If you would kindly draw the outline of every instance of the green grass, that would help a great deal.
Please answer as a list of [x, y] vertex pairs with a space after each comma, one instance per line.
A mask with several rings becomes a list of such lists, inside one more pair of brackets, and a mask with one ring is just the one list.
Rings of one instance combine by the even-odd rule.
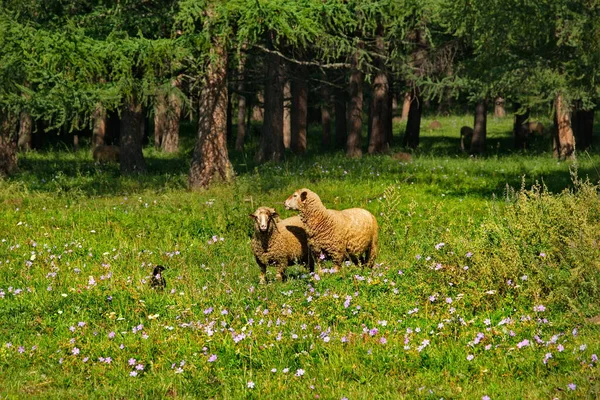
[[[184, 132], [182, 153], [173, 157], [145, 148], [150, 173], [141, 177], [119, 177], [117, 166], [95, 166], [89, 152], [39, 151], [20, 156], [20, 172], [0, 185], [0, 398], [164, 398], [299, 398], [303, 399], [428, 398], [599, 398], [600, 390], [598, 367], [591, 355], [600, 353], [600, 327], [590, 319], [600, 314], [600, 202], [597, 185], [600, 157], [597, 153], [581, 154], [576, 165], [552, 159], [547, 138], [537, 140], [527, 152], [511, 151], [511, 119], [489, 120], [489, 154], [475, 159], [457, 151], [459, 126], [471, 124], [472, 117], [439, 118], [445, 128], [435, 132], [422, 129], [422, 146], [406, 164], [385, 155], [352, 160], [339, 153], [312, 148], [304, 159], [289, 155], [283, 164], [253, 165], [253, 140], [246, 153], [231, 153], [238, 177], [233, 184], [189, 193], [185, 187], [194, 127]], [[378, 216], [382, 249], [373, 271], [349, 265], [339, 273], [310, 277], [302, 267], [291, 267], [287, 283], [274, 282], [274, 270], [268, 270], [269, 284], [258, 286], [259, 271], [250, 252], [251, 220], [246, 215], [260, 205], [275, 206], [284, 217], [283, 200], [298, 187], [311, 187], [330, 208], [365, 207]], [[167, 288], [163, 293], [148, 287], [153, 264], [166, 265]], [[318, 143], [317, 130], [312, 130], [310, 143]]]

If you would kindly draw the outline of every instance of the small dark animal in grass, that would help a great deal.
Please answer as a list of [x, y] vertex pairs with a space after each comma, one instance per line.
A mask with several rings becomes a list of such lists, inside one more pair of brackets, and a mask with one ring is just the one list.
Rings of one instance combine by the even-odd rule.
[[93, 151], [93, 158], [95, 162], [100, 163], [107, 163], [111, 162], [118, 163], [120, 159], [120, 150], [118, 146], [110, 145], [101, 145], [96, 147]]
[[157, 265], [154, 269], [152, 275], [152, 277], [150, 283], [151, 287], [158, 290], [163, 290], [166, 286], [166, 281], [163, 275], [163, 271], [165, 270], [165, 267], [161, 265]]
[[462, 151], [464, 151], [468, 150], [471, 146], [472, 139], [473, 135], [473, 128], [467, 126], [463, 126], [460, 131], [460, 141], [461, 139], [460, 147]]
[[436, 120], [435, 120], [431, 122], [429, 126], [429, 129], [433, 130], [437, 130], [442, 128], [442, 126], [440, 122]]

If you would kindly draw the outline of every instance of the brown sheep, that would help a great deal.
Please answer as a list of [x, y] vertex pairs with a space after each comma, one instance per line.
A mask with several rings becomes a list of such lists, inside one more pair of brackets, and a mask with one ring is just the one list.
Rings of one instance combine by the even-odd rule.
[[285, 209], [297, 210], [306, 228], [310, 250], [315, 260], [323, 257], [333, 260], [334, 270], [339, 270], [343, 261], [347, 258], [356, 264], [363, 263], [372, 268], [377, 254], [378, 238], [378, 225], [376, 219], [369, 211], [359, 208], [346, 209], [341, 211], [327, 209], [323, 204], [317, 194], [306, 188], [298, 190], [285, 201]]
[[403, 152], [399, 152], [392, 154], [392, 156], [391, 156], [393, 159], [398, 160], [402, 162], [411, 162], [412, 160], [412, 156], [410, 153]]
[[533, 134], [535, 135], [542, 136], [544, 133], [544, 126], [541, 122], [535, 121], [533, 122], [529, 122], [525, 124], [523, 124], [523, 128], [526, 129], [529, 134]]
[[101, 145], [96, 147], [93, 151], [93, 158], [95, 162], [100, 163], [106, 163], [113, 162], [118, 163], [120, 159], [120, 150], [118, 146], [110, 145]]
[[266, 269], [269, 264], [277, 267], [277, 280], [285, 281], [285, 271], [287, 266], [297, 263], [307, 265], [310, 271], [313, 272], [313, 263], [309, 252], [306, 233], [301, 219], [297, 216], [281, 220], [275, 209], [268, 207], [259, 207], [254, 213], [249, 215], [255, 222], [255, 231], [251, 244], [255, 259], [261, 270], [260, 279], [261, 284], [266, 283]]
[[467, 126], [463, 126], [460, 130], [460, 138], [461, 140], [460, 147], [462, 151], [467, 151], [467, 145], [469, 149], [470, 148], [472, 140], [473, 134], [473, 128]]
[[429, 126], [429, 129], [433, 130], [437, 130], [442, 128], [442, 126], [440, 122], [436, 120], [435, 120], [431, 122]]

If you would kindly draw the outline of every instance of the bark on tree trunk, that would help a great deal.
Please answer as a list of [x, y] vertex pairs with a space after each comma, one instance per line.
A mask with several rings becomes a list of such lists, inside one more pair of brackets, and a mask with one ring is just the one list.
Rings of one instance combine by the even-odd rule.
[[0, 110], [0, 176], [7, 176], [12, 174], [17, 168], [17, 151], [16, 128], [16, 119], [9, 114], [4, 112], [3, 110]]
[[558, 94], [555, 101], [556, 118], [557, 126], [554, 142], [554, 155], [562, 160], [567, 159], [571, 159], [575, 157], [575, 139], [571, 125], [571, 113], [561, 94]]
[[165, 95], [161, 89], [157, 95], [156, 100], [154, 118], [154, 145], [157, 150], [161, 148], [162, 146], [163, 137], [167, 129], [167, 100]]
[[24, 111], [20, 113], [20, 123], [18, 137], [18, 149], [22, 151], [26, 152], [31, 150], [33, 121], [31, 116], [28, 112]]
[[279, 162], [283, 156], [284, 151], [283, 138], [283, 78], [281, 60], [277, 54], [271, 53], [267, 56], [267, 78], [265, 88], [265, 98], [264, 121], [262, 134], [260, 144], [255, 160], [259, 163], [271, 160], [277, 162]]
[[105, 109], [99, 104], [96, 107], [92, 115], [93, 122], [92, 135], [92, 149], [105, 144], [106, 129], [107, 121], [107, 117]]
[[[168, 96], [166, 122], [167, 122], [161, 144], [162, 150], [168, 153], [175, 153], [179, 151], [179, 134], [182, 106], [182, 100], [174, 93], [170, 93]], [[180, 83], [180, 79], [175, 79], [170, 83], [175, 87], [179, 87]]]
[[392, 146], [393, 142], [393, 127], [394, 105], [394, 97], [393, 82], [392, 78], [388, 74], [388, 81], [387, 108], [388, 112], [385, 121], [385, 125], [386, 139], [388, 148]]
[[322, 137], [321, 144], [323, 148], [328, 149], [331, 145], [331, 119], [330, 100], [330, 96], [329, 89], [324, 85], [321, 90], [322, 103], [320, 108], [321, 110], [321, 115]]
[[523, 114], [518, 114], [522, 104], [516, 103], [514, 105], [514, 116], [513, 131], [514, 145], [515, 149], [522, 149], [526, 146], [526, 142], [527, 138], [523, 133], [522, 127], [529, 118], [530, 111], [528, 108]]
[[145, 161], [143, 155], [142, 149], [143, 133], [142, 129], [143, 123], [142, 106], [135, 97], [126, 102], [122, 114], [120, 128], [120, 168], [121, 174], [135, 174], [144, 173], [146, 169]]
[[407, 91], [404, 95], [402, 112], [401, 117], [401, 121], [406, 121], [408, 118], [410, 108], [411, 104], [411, 93]]
[[347, 138], [347, 127], [346, 104], [346, 92], [341, 90], [336, 91], [335, 102], [335, 144], [336, 148], [343, 148], [346, 142]]
[[[420, 128], [422, 111], [426, 103], [421, 95], [420, 89], [414, 81], [408, 83], [414, 88], [410, 95], [410, 105], [405, 134], [403, 138], [403, 146], [414, 149], [418, 147], [420, 140]], [[408, 32], [407, 37], [414, 45], [414, 49], [410, 56], [409, 65], [413, 70], [417, 77], [422, 77], [425, 73], [425, 66], [427, 62], [428, 54], [430, 46], [426, 35], [423, 29], [415, 29]]]
[[283, 92], [284, 99], [283, 132], [283, 140], [285, 149], [290, 149], [291, 145], [291, 83], [288, 79], [284, 85], [284, 94]]
[[593, 134], [594, 114], [594, 110], [586, 110], [578, 109], [573, 116], [573, 120], [572, 123], [578, 150], [585, 150], [592, 144]]
[[346, 155], [349, 157], [362, 157], [361, 142], [362, 131], [363, 111], [363, 90], [364, 76], [361, 70], [358, 69], [358, 52], [353, 57], [352, 62], [353, 66], [351, 72], [349, 84], [349, 92], [350, 96], [348, 113], [349, 123], [349, 128], [346, 146]]
[[303, 66], [296, 66], [296, 76], [291, 85], [292, 104], [291, 113], [291, 147], [294, 152], [298, 154], [304, 154], [307, 148], [307, 128], [308, 106], [308, 85], [306, 77], [306, 68]]
[[405, 132], [403, 139], [403, 146], [415, 149], [418, 147], [420, 140], [420, 130], [423, 102], [418, 89], [415, 89], [415, 93], [410, 95], [410, 103]]
[[502, 118], [506, 116], [505, 105], [505, 99], [499, 96], [495, 98], [494, 103], [494, 117], [498, 118]]
[[389, 98], [390, 94], [388, 78], [384, 71], [379, 71], [375, 77], [373, 85], [373, 96], [371, 110], [371, 132], [368, 150], [369, 154], [374, 154], [384, 152], [389, 149], [389, 145], [388, 141], [389, 135], [388, 131], [389, 127], [388, 119], [390, 118], [391, 114]]
[[472, 139], [470, 152], [473, 154], [483, 154], [485, 150], [487, 131], [487, 99], [480, 99], [477, 103], [475, 109], [474, 124], [473, 135]]
[[253, 105], [251, 111], [252, 109], [251, 116], [251, 121], [259, 122], [263, 123], [264, 121], [264, 114], [265, 100], [264, 96], [262, 92], [257, 92], [255, 101], [256, 100]]
[[198, 136], [195, 146], [188, 178], [189, 187], [192, 189], [207, 188], [213, 181], [219, 179], [229, 183], [233, 178], [233, 168], [229, 160], [226, 142], [228, 89], [226, 79], [227, 53], [222, 43], [218, 43], [214, 45], [208, 58], [209, 62], [205, 76], [205, 80], [200, 98], [199, 109]]
[[245, 57], [241, 57], [238, 66], [238, 103], [237, 126], [237, 134], [235, 147], [236, 151], [242, 151], [244, 146], [244, 142], [246, 134], [246, 125], [247, 103], [246, 97], [244, 93], [245, 91]]
[[238, 104], [237, 127], [237, 134], [235, 147], [237, 152], [243, 150], [246, 133], [246, 113], [247, 115], [246, 99], [245, 95], [239, 93], [238, 98]]

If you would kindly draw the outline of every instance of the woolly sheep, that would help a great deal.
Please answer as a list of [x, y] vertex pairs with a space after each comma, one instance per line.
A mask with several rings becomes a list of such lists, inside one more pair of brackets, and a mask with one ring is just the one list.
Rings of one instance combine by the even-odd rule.
[[467, 149], [467, 145], [470, 149], [473, 133], [473, 128], [472, 128], [468, 126], [462, 126], [460, 130], [460, 138], [461, 142], [460, 146], [461, 150], [466, 151]]
[[94, 161], [98, 163], [102, 163], [113, 162], [118, 163], [120, 158], [120, 150], [118, 146], [110, 145], [101, 145], [96, 147], [93, 151], [93, 157]]
[[442, 128], [442, 126], [440, 122], [436, 120], [435, 120], [431, 122], [429, 126], [429, 129], [433, 130], [437, 130]]
[[275, 209], [268, 207], [259, 207], [254, 213], [249, 215], [255, 222], [255, 230], [251, 245], [257, 263], [261, 269], [260, 284], [266, 283], [266, 269], [269, 264], [277, 267], [277, 279], [282, 281], [286, 279], [285, 272], [286, 267], [295, 263], [307, 265], [310, 271], [313, 272], [313, 264], [309, 252], [306, 233], [301, 219], [297, 216], [281, 220]]
[[522, 125], [523, 128], [530, 134], [534, 134], [540, 136], [544, 135], [544, 126], [541, 122], [535, 121], [533, 122], [529, 122]]
[[335, 270], [339, 270], [343, 261], [349, 259], [356, 264], [360, 262], [372, 267], [377, 254], [378, 236], [378, 225], [376, 219], [369, 211], [359, 208], [346, 209], [341, 211], [327, 209], [317, 194], [305, 188], [298, 190], [285, 201], [285, 209], [298, 210], [300, 218], [305, 225], [308, 238], [308, 242], [313, 258], [317, 259], [322, 254], [333, 261]]

